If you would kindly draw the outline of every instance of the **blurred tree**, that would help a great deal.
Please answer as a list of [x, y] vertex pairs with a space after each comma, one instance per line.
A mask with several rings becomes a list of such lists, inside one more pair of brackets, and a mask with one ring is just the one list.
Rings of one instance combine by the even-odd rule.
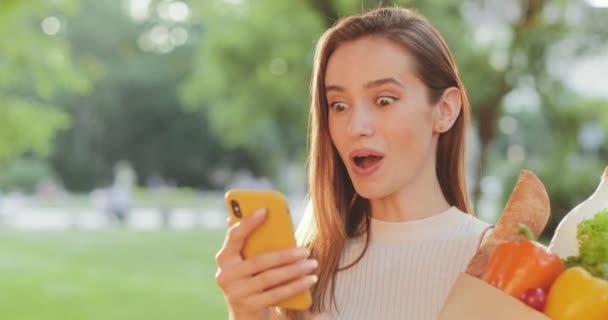
[[94, 83], [92, 93], [76, 99], [67, 98], [73, 120], [73, 127], [58, 136], [53, 162], [55, 168], [70, 190], [87, 190], [110, 183], [113, 165], [121, 160], [129, 161], [136, 171], [141, 185], [155, 176], [176, 184], [203, 188], [220, 187], [223, 183], [213, 174], [217, 168], [251, 168], [248, 158], [237, 148], [224, 148], [209, 128], [205, 109], [188, 112], [181, 105], [176, 93], [177, 87], [192, 72], [192, 44], [197, 42], [198, 27], [182, 14], [179, 22], [167, 15], [166, 1], [153, 1], [141, 12], [132, 12], [128, 1], [108, 1], [82, 0], [80, 12], [67, 20], [71, 27], [67, 36], [80, 67]]
[[210, 1], [198, 6], [205, 32], [198, 48], [193, 75], [183, 88], [183, 96], [191, 110], [206, 109], [210, 115], [212, 129], [228, 147], [244, 147], [254, 160], [257, 169], [254, 173], [274, 176], [285, 161], [302, 160], [304, 155], [306, 121], [307, 117], [308, 86], [315, 41], [322, 31], [323, 22], [318, 13], [310, 10], [305, 2], [260, 0], [255, 2], [243, 1]]
[[[488, 54], [481, 62], [466, 63], [463, 69], [468, 73], [468, 84], [477, 91], [472, 93], [474, 119], [478, 129], [480, 144], [480, 158], [474, 186], [473, 199], [479, 199], [482, 193], [480, 180], [492, 170], [488, 168], [490, 153], [499, 152], [505, 155], [509, 145], [499, 149], [500, 144], [495, 144], [499, 132], [499, 122], [504, 119], [505, 110], [513, 109], [514, 99], [507, 99], [516, 95], [525, 96], [525, 90], [538, 97], [538, 101], [522, 107], [524, 109], [536, 109], [543, 115], [537, 119], [547, 128], [535, 136], [531, 134], [538, 123], [530, 122], [522, 136], [536, 143], [522, 143], [532, 156], [547, 155], [552, 154], [554, 158], [563, 158], [566, 150], [555, 148], [551, 141], [576, 141], [577, 133], [575, 123], [571, 123], [569, 130], [564, 130], [560, 118], [567, 117], [568, 111], [577, 112], [579, 99], [564, 86], [563, 79], [551, 74], [550, 55], [561, 41], [576, 39], [578, 48], [575, 57], [582, 57], [587, 51], [597, 49], [594, 45], [599, 37], [608, 38], [608, 32], [599, 30], [595, 33], [589, 34], [589, 30], [602, 25], [601, 20], [608, 18], [605, 12], [601, 13], [582, 2], [562, 1], [547, 2], [540, 0], [528, 0], [513, 3], [505, 8], [498, 2], [491, 3], [471, 2], [467, 9], [473, 11], [477, 11], [480, 16], [488, 15], [502, 18], [504, 25], [504, 40], [499, 36], [486, 47]], [[579, 11], [581, 15], [587, 17], [579, 25], [574, 25], [567, 20], [568, 12]], [[568, 105], [564, 105], [559, 99], [554, 99], [558, 94], [570, 101]], [[600, 104], [593, 106], [596, 113], [604, 112]], [[509, 136], [503, 136], [503, 140], [510, 140]], [[540, 155], [534, 149], [540, 149]], [[475, 15], [468, 15], [470, 20]]]
[[51, 3], [26, 1], [7, 0], [0, 2], [0, 128], [0, 164], [4, 164], [27, 151], [42, 155], [48, 155], [50, 151], [50, 140], [58, 129], [65, 128], [69, 125], [69, 116], [54, 104], [54, 98], [65, 93], [74, 94], [84, 93], [88, 88], [88, 83], [77, 70], [71, 61], [69, 47], [65, 40], [64, 14], [74, 12], [76, 3], [70, 0], [55, 1]]
[[[608, 11], [591, 7], [583, 1], [529, 1], [511, 2], [511, 6], [501, 7], [500, 3], [485, 3], [472, 1], [465, 9], [477, 12], [479, 18], [487, 15], [498, 17], [503, 21], [503, 36], [497, 36], [484, 48], [489, 49], [484, 63], [478, 63], [471, 68], [473, 79], [469, 78], [469, 87], [476, 91], [471, 93], [473, 100], [473, 110], [481, 145], [480, 159], [474, 187], [474, 198], [479, 200], [482, 193], [481, 183], [482, 177], [492, 175], [506, 178], [502, 199], [506, 201], [520, 169], [530, 169], [537, 173], [548, 189], [551, 201], [553, 215], [545, 234], [551, 234], [564, 214], [589, 195], [596, 186], [601, 173], [608, 162], [608, 155], [604, 146], [593, 152], [584, 149], [580, 134], [589, 123], [597, 123], [599, 130], [606, 132], [608, 112], [605, 101], [600, 100], [590, 101], [583, 98], [566, 84], [567, 77], [557, 71], [564, 68], [564, 64], [575, 62], [606, 48], [603, 44], [608, 38], [608, 30], [605, 23], [608, 19]], [[491, 94], [476, 93], [489, 87]], [[474, 14], [468, 14], [469, 21], [473, 20]]]

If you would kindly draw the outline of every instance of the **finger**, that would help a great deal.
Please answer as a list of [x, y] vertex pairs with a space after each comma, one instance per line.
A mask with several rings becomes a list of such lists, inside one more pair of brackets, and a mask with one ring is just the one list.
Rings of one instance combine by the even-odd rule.
[[317, 261], [313, 259], [307, 259], [285, 266], [268, 270], [265, 271], [253, 277], [244, 280], [237, 284], [235, 283], [233, 288], [234, 292], [238, 292], [239, 296], [247, 296], [258, 292], [262, 292], [275, 287], [281, 284], [287, 283], [294, 280], [310, 274], [318, 265]]
[[292, 281], [284, 285], [279, 286], [246, 299], [247, 304], [255, 306], [266, 306], [264, 307], [275, 305], [281, 301], [291, 297], [308, 289], [316, 283], [318, 279], [316, 275], [310, 275]]
[[251, 276], [267, 270], [299, 261], [306, 258], [310, 255], [310, 251], [306, 248], [291, 248], [283, 250], [266, 253], [247, 259], [239, 269], [237, 272], [239, 277]]
[[219, 268], [215, 278], [223, 283], [228, 284], [234, 282], [238, 282], [243, 279], [250, 278], [264, 271], [282, 266], [292, 264], [306, 258], [310, 255], [310, 250], [303, 248], [292, 248], [282, 250], [264, 253], [243, 261], [241, 258], [238, 262], [227, 262], [223, 264], [223, 267]]
[[305, 248], [292, 248], [261, 254], [244, 261], [242, 259], [237, 262], [231, 262], [225, 263], [221, 269], [222, 274], [221, 279], [227, 283], [239, 280], [245, 278], [249, 278], [263, 271], [296, 262], [306, 258], [310, 255], [310, 251]]
[[247, 238], [251, 233], [254, 230], [263, 223], [266, 213], [266, 208], [261, 208], [256, 210], [251, 214], [242, 219], [242, 220], [229, 228], [223, 246], [218, 255], [218, 265], [224, 256], [227, 257], [234, 256], [239, 257], [242, 249]]

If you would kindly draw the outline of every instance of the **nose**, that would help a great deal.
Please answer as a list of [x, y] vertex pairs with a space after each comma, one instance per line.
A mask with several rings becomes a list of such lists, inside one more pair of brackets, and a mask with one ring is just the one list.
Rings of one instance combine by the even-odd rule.
[[373, 122], [373, 111], [371, 107], [362, 104], [360, 105], [353, 106], [348, 125], [348, 132], [351, 137], [370, 136], [374, 134], [375, 130]]

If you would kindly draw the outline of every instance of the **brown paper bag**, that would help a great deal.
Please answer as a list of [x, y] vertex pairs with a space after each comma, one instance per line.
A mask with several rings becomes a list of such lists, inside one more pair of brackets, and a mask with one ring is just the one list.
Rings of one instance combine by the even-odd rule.
[[547, 316], [529, 307], [522, 302], [479, 279], [462, 272], [454, 285], [440, 314], [439, 320], [547, 320], [551, 320]]

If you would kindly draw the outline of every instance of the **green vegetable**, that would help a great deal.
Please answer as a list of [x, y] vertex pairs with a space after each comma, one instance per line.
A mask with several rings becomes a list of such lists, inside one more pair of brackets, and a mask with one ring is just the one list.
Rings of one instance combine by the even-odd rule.
[[596, 277], [602, 278], [608, 280], [608, 210], [604, 209], [599, 212], [592, 218], [582, 221], [577, 227], [577, 237], [579, 244], [579, 256], [573, 257], [569, 257], [564, 260], [566, 267], [570, 267], [581, 266]]

